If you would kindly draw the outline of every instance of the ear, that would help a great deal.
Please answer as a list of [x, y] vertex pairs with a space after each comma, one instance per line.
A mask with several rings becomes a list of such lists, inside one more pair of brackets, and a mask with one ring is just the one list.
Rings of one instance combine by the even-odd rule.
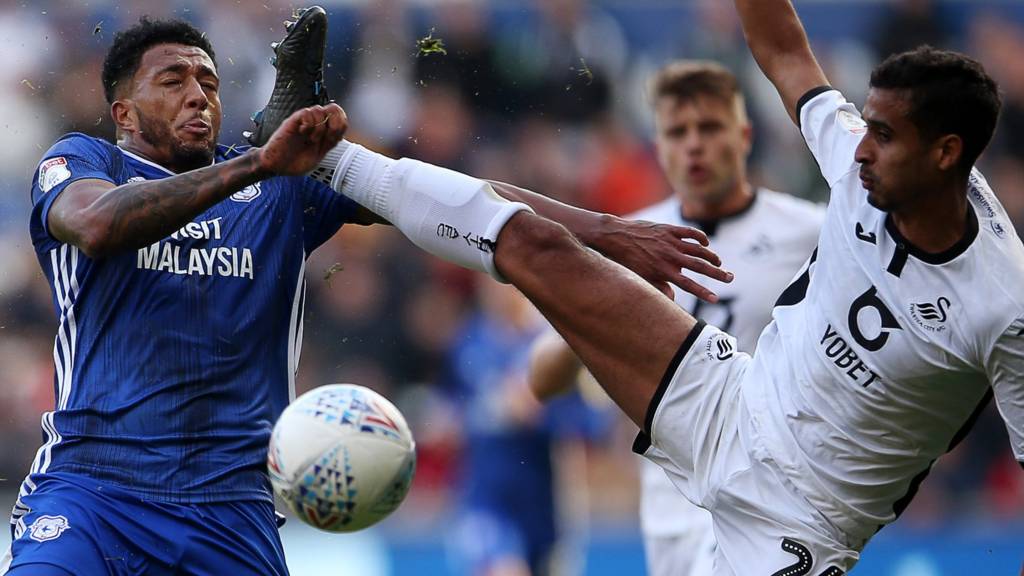
[[958, 168], [963, 152], [963, 142], [960, 136], [953, 134], [940, 136], [934, 144], [933, 151], [936, 156], [938, 168], [943, 171], [954, 170]]
[[138, 125], [138, 120], [133, 101], [129, 99], [117, 100], [111, 104], [111, 115], [118, 132], [136, 132]]
[[744, 152], [748, 157], [751, 152], [754, 134], [754, 131], [752, 123], [748, 121], [741, 128], [744, 145]]

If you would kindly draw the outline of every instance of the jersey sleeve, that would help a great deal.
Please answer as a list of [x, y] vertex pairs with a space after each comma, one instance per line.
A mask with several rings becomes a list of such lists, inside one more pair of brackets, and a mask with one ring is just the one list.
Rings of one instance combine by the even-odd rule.
[[44, 155], [34, 174], [31, 191], [32, 211], [30, 216], [33, 239], [37, 244], [48, 241], [57, 242], [50, 234], [48, 227], [48, 214], [54, 202], [68, 185], [81, 179], [100, 179], [115, 183], [114, 162], [110, 149], [95, 139], [81, 134], [71, 134], [64, 137], [52, 146]]
[[[616, 421], [613, 405], [609, 400], [599, 398], [591, 399], [584, 396], [578, 387], [568, 393], [554, 398], [545, 403], [543, 410], [543, 424], [556, 438], [563, 438], [596, 441], [609, 436], [612, 426]], [[593, 378], [588, 373], [587, 378]]]
[[821, 87], [810, 91], [799, 101], [797, 110], [801, 132], [821, 171], [829, 186], [833, 187], [840, 178], [858, 167], [855, 157], [855, 151], [867, 129], [865, 123], [856, 107], [845, 99], [841, 93], [828, 87]]
[[986, 366], [986, 371], [994, 393], [998, 409], [1006, 425], [1015, 457], [1024, 468], [1024, 318], [1019, 318], [1002, 334], [993, 347]]
[[325, 242], [339, 230], [343, 224], [353, 222], [357, 214], [358, 204], [347, 197], [335, 191], [329, 186], [311, 178], [302, 178], [302, 193], [304, 233], [304, 242], [307, 255]]

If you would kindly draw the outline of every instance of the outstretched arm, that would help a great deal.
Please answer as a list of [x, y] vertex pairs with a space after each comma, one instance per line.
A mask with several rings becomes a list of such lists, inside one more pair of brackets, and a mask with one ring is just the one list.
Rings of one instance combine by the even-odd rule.
[[815, 88], [828, 85], [828, 81], [812, 52], [804, 29], [790, 0], [735, 0], [748, 46], [759, 66], [778, 91], [787, 111], [794, 123], [799, 123], [797, 107], [800, 98]]
[[554, 331], [550, 331], [537, 338], [532, 347], [528, 378], [529, 388], [538, 400], [544, 401], [567, 392], [572, 388], [582, 364], [576, 355], [562, 337]]
[[135, 182], [118, 186], [101, 179], [84, 179], [71, 183], [54, 202], [48, 217], [48, 225], [52, 235], [59, 241], [77, 246], [89, 257], [100, 257], [145, 246], [170, 234], [213, 205], [246, 186], [275, 174], [302, 174], [312, 168], [342, 138], [348, 123], [340, 107], [332, 104], [326, 107], [311, 107], [295, 112], [280, 128], [265, 146], [228, 161], [159, 180]]

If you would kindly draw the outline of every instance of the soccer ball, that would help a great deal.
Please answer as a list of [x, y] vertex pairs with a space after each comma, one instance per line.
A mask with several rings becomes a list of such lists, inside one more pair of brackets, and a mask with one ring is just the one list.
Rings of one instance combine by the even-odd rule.
[[274, 426], [269, 447], [268, 465], [271, 481], [276, 493], [301, 520], [317, 528], [332, 532], [351, 532], [373, 525], [394, 511], [406, 497], [415, 471], [415, 445], [404, 417], [392, 403], [368, 388], [349, 384], [335, 384], [317, 388], [302, 395], [286, 408]]

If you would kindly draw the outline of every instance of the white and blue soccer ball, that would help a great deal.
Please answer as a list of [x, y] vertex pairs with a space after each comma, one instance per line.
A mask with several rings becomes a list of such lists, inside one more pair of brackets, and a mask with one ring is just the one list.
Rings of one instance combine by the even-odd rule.
[[268, 457], [268, 469], [275, 492], [301, 520], [317, 528], [332, 532], [350, 532], [371, 526], [390, 514], [401, 504], [409, 490], [415, 470], [415, 445], [409, 428], [401, 412], [381, 395], [365, 387], [348, 384], [334, 384], [314, 389], [300, 396], [285, 409], [273, 428]]

